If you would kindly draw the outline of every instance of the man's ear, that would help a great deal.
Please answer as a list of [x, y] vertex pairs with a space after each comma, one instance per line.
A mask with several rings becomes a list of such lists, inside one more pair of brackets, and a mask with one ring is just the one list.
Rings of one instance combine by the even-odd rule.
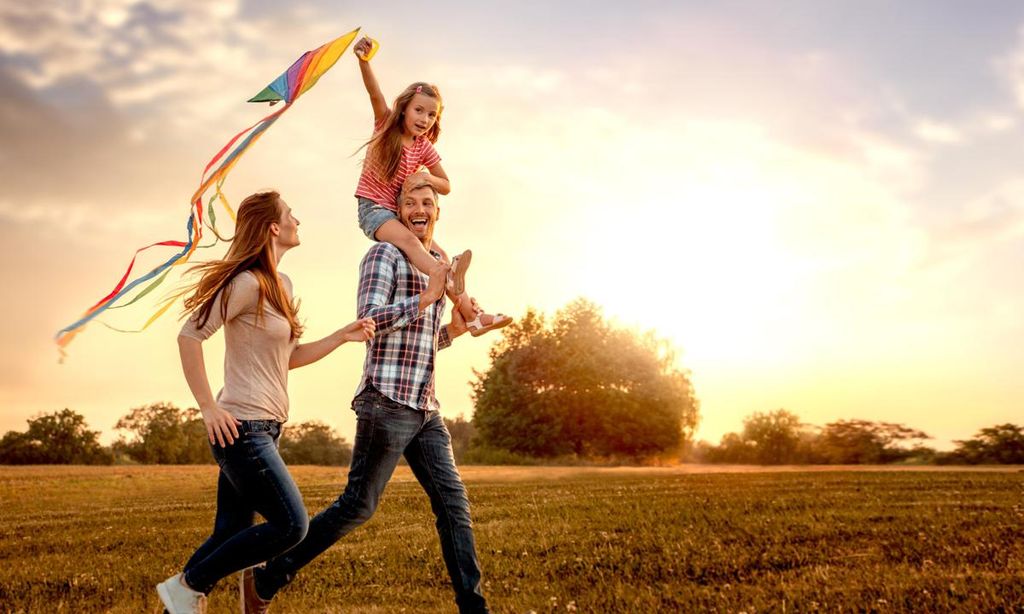
[[441, 210], [439, 206], [435, 204], [435, 210], [436, 212], [435, 221], [439, 221], [440, 220]]

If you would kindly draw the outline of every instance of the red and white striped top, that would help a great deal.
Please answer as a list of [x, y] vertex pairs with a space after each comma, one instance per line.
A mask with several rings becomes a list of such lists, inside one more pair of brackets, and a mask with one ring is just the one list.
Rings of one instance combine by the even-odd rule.
[[[377, 166], [371, 163], [368, 155], [364, 163], [362, 173], [354, 196], [367, 198], [384, 207], [397, 212], [397, 200], [398, 194], [404, 182], [408, 176], [414, 173], [422, 166], [431, 167], [442, 160], [430, 141], [423, 136], [417, 136], [411, 146], [403, 146], [401, 159], [395, 176], [390, 183], [385, 183], [380, 177], [377, 171]], [[374, 129], [375, 133], [383, 127], [383, 120], [375, 125]]]

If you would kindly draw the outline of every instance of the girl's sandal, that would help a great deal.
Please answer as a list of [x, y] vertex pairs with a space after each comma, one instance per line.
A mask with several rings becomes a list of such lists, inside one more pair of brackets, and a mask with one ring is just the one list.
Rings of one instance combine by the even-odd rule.
[[446, 285], [447, 290], [457, 296], [462, 295], [465, 291], [465, 275], [471, 262], [472, 254], [471, 250], [466, 250], [463, 253], [452, 258], [451, 265]]
[[[474, 320], [466, 323], [467, 328], [472, 336], [475, 337], [485, 334], [490, 331], [502, 328], [511, 324], [512, 318], [503, 314], [499, 314], [491, 315], [479, 312]], [[490, 316], [491, 320], [489, 324], [484, 324], [481, 318]]]

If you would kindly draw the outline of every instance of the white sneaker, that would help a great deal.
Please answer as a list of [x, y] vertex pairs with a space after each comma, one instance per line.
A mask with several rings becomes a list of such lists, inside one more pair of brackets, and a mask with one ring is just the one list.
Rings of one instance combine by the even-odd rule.
[[183, 583], [182, 574], [178, 573], [156, 586], [158, 594], [169, 614], [205, 614], [207, 601], [205, 594], [192, 590]]

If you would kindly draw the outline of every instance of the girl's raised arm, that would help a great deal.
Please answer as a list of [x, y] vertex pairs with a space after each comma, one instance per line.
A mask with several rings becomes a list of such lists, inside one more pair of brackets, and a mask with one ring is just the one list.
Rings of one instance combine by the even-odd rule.
[[362, 56], [368, 52], [371, 46], [371, 42], [369, 38], [363, 37], [356, 44], [353, 49], [354, 54], [357, 56], [364, 85], [369, 95], [372, 108], [374, 112], [374, 119], [375, 123], [379, 122], [387, 116], [390, 110], [369, 62], [363, 60]]
[[426, 169], [430, 172], [419, 172], [409, 175], [403, 183], [402, 191], [404, 192], [425, 184], [430, 185], [441, 195], [447, 195], [451, 192], [450, 181], [440, 162], [438, 162]]

